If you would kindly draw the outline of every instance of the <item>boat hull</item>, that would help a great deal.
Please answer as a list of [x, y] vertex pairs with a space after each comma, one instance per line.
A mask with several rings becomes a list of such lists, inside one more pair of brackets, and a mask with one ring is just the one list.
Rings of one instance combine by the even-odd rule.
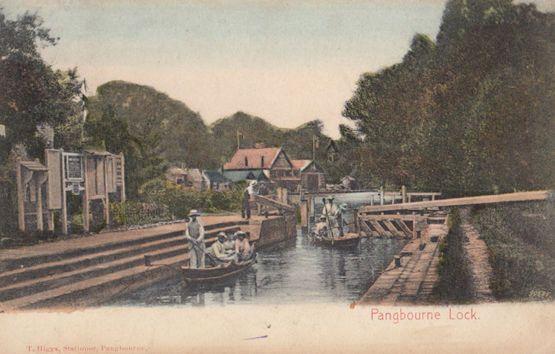
[[343, 248], [356, 247], [359, 243], [361, 239], [360, 235], [351, 233], [349, 233], [342, 237], [326, 238], [311, 237], [311, 240], [314, 244], [327, 247], [332, 247]]
[[192, 283], [203, 283], [216, 282], [228, 279], [241, 273], [251, 267], [256, 262], [255, 259], [251, 259], [251, 260], [239, 263], [232, 262], [226, 265], [216, 267], [199, 269], [182, 267], [181, 269], [185, 280]]

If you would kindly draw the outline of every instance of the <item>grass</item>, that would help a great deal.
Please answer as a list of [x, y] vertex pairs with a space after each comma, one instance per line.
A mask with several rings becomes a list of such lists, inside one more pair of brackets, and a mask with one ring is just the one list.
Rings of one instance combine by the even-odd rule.
[[493, 269], [493, 275], [491, 285], [495, 297], [500, 300], [530, 301], [535, 300], [549, 300], [554, 298], [555, 286], [555, 210], [552, 202], [546, 203], [534, 203], [505, 206], [476, 208], [473, 212], [473, 223], [488, 246], [490, 253], [490, 263]]

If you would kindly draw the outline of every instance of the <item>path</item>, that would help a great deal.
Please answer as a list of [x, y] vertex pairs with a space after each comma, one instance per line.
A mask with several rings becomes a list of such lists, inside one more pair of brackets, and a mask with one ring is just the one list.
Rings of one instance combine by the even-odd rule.
[[461, 229], [465, 238], [464, 247], [465, 255], [468, 260], [472, 278], [473, 296], [476, 301], [481, 302], [493, 301], [493, 295], [490, 287], [490, 283], [493, 271], [489, 261], [489, 253], [488, 248], [485, 242], [480, 236], [478, 232], [471, 223], [470, 218], [470, 210], [467, 208], [461, 208], [460, 212], [461, 220]]

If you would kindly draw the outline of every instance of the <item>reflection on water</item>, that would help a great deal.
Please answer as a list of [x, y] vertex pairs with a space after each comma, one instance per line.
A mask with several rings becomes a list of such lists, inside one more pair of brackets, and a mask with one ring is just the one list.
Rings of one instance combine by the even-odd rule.
[[179, 278], [126, 296], [113, 304], [120, 305], [152, 305], [177, 304], [189, 306], [224, 305], [237, 303], [270, 304], [329, 302], [349, 303], [356, 300], [364, 293], [403, 246], [404, 241], [396, 239], [363, 239], [357, 247], [352, 249], [335, 249], [318, 247], [309, 244], [306, 237], [299, 234], [296, 240], [273, 248], [263, 250], [258, 253], [258, 263], [248, 270], [227, 282], [209, 286], [191, 286], [185, 287]]

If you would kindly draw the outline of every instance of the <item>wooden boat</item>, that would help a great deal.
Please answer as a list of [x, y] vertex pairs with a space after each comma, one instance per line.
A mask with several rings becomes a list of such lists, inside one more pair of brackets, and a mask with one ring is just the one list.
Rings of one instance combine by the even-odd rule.
[[214, 267], [199, 269], [195, 268], [181, 267], [182, 272], [186, 281], [194, 283], [211, 282], [223, 281], [236, 275], [246, 270], [256, 262], [256, 256], [249, 260], [242, 262], [232, 262], [222, 265]]
[[361, 239], [361, 235], [354, 233], [347, 233], [342, 237], [337, 236], [333, 237], [319, 237], [313, 234], [311, 237], [311, 240], [314, 244], [324, 246], [330, 247], [345, 248], [353, 247], [357, 246]]

